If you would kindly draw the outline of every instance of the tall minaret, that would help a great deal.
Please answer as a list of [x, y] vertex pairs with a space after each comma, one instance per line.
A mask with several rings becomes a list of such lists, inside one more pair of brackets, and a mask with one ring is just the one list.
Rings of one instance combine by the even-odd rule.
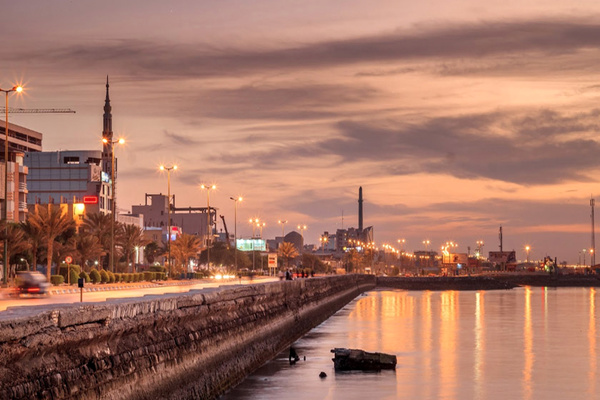
[[112, 142], [113, 138], [112, 125], [112, 118], [110, 101], [109, 94], [109, 85], [108, 76], [107, 74], [106, 91], [106, 95], [104, 108], [103, 123], [103, 127], [102, 138], [107, 140], [107, 143], [103, 143], [103, 151], [102, 155], [103, 163], [103, 169], [107, 174], [111, 175], [111, 160], [113, 148]]
[[359, 197], [358, 201], [359, 205], [358, 216], [358, 221], [359, 227], [358, 225], [359, 232], [362, 232], [363, 228], [363, 204], [362, 187], [359, 187]]

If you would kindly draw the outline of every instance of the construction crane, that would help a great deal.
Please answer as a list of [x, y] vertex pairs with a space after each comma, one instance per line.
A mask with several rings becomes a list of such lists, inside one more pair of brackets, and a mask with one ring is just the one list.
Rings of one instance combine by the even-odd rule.
[[227, 248], [230, 249], [230, 239], [227, 227], [225, 220], [225, 217], [222, 215], [220, 215], [221, 220], [222, 219], [226, 235], [226, 238]]
[[[76, 111], [69, 109], [33, 109], [13, 108], [8, 108], [8, 112], [9, 114], [32, 113], [76, 113]], [[6, 108], [0, 108], [0, 114], [5, 114], [6, 112]]]

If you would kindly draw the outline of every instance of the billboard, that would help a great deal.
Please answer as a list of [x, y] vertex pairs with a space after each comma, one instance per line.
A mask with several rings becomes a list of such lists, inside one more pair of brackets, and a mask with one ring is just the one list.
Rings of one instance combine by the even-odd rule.
[[236, 248], [240, 251], [266, 251], [266, 241], [262, 239], [237, 239], [236, 244]]

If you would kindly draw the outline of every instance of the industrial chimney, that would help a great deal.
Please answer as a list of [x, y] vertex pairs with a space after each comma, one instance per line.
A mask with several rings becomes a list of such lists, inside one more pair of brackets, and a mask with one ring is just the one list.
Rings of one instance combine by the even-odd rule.
[[359, 187], [359, 197], [358, 201], [359, 205], [358, 214], [358, 226], [359, 232], [363, 232], [363, 202], [362, 191], [362, 187]]

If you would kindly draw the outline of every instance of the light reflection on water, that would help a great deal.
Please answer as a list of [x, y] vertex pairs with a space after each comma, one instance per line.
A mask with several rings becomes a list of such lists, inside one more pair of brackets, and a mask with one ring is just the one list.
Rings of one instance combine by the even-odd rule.
[[[509, 291], [447, 292], [374, 291], [361, 296], [294, 344], [302, 360], [290, 367], [286, 352], [281, 354], [223, 397], [227, 399], [528, 399], [587, 399], [600, 398], [598, 389], [597, 346], [596, 289], [568, 288], [553, 289], [528, 287]], [[395, 354], [399, 358], [396, 370], [377, 373], [334, 373], [330, 350], [335, 347], [357, 348]], [[322, 370], [329, 375], [324, 380], [317, 377]]]

